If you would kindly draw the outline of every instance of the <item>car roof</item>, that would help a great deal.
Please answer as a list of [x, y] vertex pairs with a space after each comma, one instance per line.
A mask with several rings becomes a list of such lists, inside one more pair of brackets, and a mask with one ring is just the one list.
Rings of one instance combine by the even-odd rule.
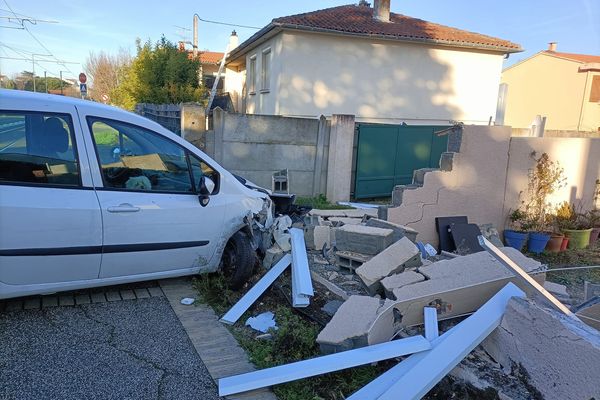
[[76, 106], [80, 105], [82, 106], [94, 108], [98, 110], [103, 110], [122, 113], [131, 116], [132, 113], [117, 107], [111, 106], [96, 102], [72, 97], [59, 95], [33, 92], [20, 90], [0, 89], [0, 97], [4, 100], [26, 101], [32, 105], [46, 104], [49, 103]]

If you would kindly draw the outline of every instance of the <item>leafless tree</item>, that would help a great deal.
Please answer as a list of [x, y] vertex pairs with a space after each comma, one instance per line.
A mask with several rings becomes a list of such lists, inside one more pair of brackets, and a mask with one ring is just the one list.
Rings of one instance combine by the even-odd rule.
[[98, 53], [91, 52], [86, 61], [84, 68], [91, 82], [90, 93], [90, 97], [94, 100], [104, 102], [103, 95], [110, 96], [119, 85], [123, 75], [124, 70], [128, 67], [131, 62], [132, 58], [128, 50], [121, 48], [118, 53], [114, 55], [101, 51]]

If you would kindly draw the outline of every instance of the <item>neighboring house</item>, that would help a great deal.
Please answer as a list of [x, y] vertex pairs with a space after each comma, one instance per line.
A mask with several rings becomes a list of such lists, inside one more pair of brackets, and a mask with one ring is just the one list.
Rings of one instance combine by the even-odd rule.
[[246, 113], [314, 117], [334, 114], [354, 114], [358, 120], [395, 123], [406, 121], [410, 124], [447, 124], [449, 120], [486, 124], [495, 114], [503, 60], [507, 54], [523, 51], [520, 46], [509, 41], [436, 24], [390, 12], [390, 0], [375, 0], [373, 8], [363, 0], [357, 5], [347, 5], [275, 19], [231, 52], [227, 62], [225, 90], [230, 93], [238, 111]]
[[[202, 70], [202, 80], [205, 87], [211, 89], [218, 73], [220, 63], [223, 57], [224, 53], [220, 52], [207, 51], [198, 51], [198, 56], [201, 62]], [[193, 59], [193, 50], [185, 50], [185, 42], [179, 41], [179, 51], [187, 51], [189, 59]], [[218, 86], [218, 90], [223, 90], [223, 80], [220, 80]]]
[[551, 130], [600, 131], [600, 55], [588, 55], [556, 52], [556, 43], [550, 43], [549, 49], [538, 53], [504, 70], [502, 76], [502, 82], [507, 84], [506, 105], [504, 124], [517, 128], [528, 128], [537, 114], [547, 118], [545, 128]]

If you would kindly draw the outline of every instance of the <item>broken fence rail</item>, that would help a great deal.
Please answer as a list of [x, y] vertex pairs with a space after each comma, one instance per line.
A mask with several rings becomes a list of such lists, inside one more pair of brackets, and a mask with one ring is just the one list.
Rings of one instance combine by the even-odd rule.
[[314, 294], [308, 261], [304, 237], [304, 233], [301, 229], [295, 228], [288, 229], [291, 237], [292, 267], [292, 302], [294, 307], [305, 307], [309, 305], [310, 299]]
[[509, 283], [472, 315], [442, 335], [433, 340], [431, 350], [412, 355], [371, 382], [348, 398], [348, 400], [375, 400], [418, 399], [422, 397], [479, 344], [500, 324], [509, 300], [513, 297], [525, 298], [525, 293], [513, 283]]
[[431, 344], [421, 335], [380, 344], [323, 356], [239, 375], [219, 379], [219, 397], [248, 391], [274, 385], [323, 374], [383, 360], [415, 353], [431, 349]]
[[292, 263], [292, 257], [287, 253], [283, 258], [274, 265], [237, 303], [221, 318], [221, 322], [232, 325], [249, 309], [266, 290], [285, 270]]

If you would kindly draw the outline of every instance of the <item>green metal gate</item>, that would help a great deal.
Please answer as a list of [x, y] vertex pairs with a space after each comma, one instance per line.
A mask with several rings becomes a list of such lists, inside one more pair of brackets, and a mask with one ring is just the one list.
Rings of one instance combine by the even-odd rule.
[[412, 184], [413, 171], [422, 168], [438, 168], [441, 153], [447, 151], [447, 135], [439, 136], [434, 133], [448, 127], [446, 126], [418, 126], [400, 125], [358, 124], [358, 139], [354, 198], [389, 197], [395, 185]]

